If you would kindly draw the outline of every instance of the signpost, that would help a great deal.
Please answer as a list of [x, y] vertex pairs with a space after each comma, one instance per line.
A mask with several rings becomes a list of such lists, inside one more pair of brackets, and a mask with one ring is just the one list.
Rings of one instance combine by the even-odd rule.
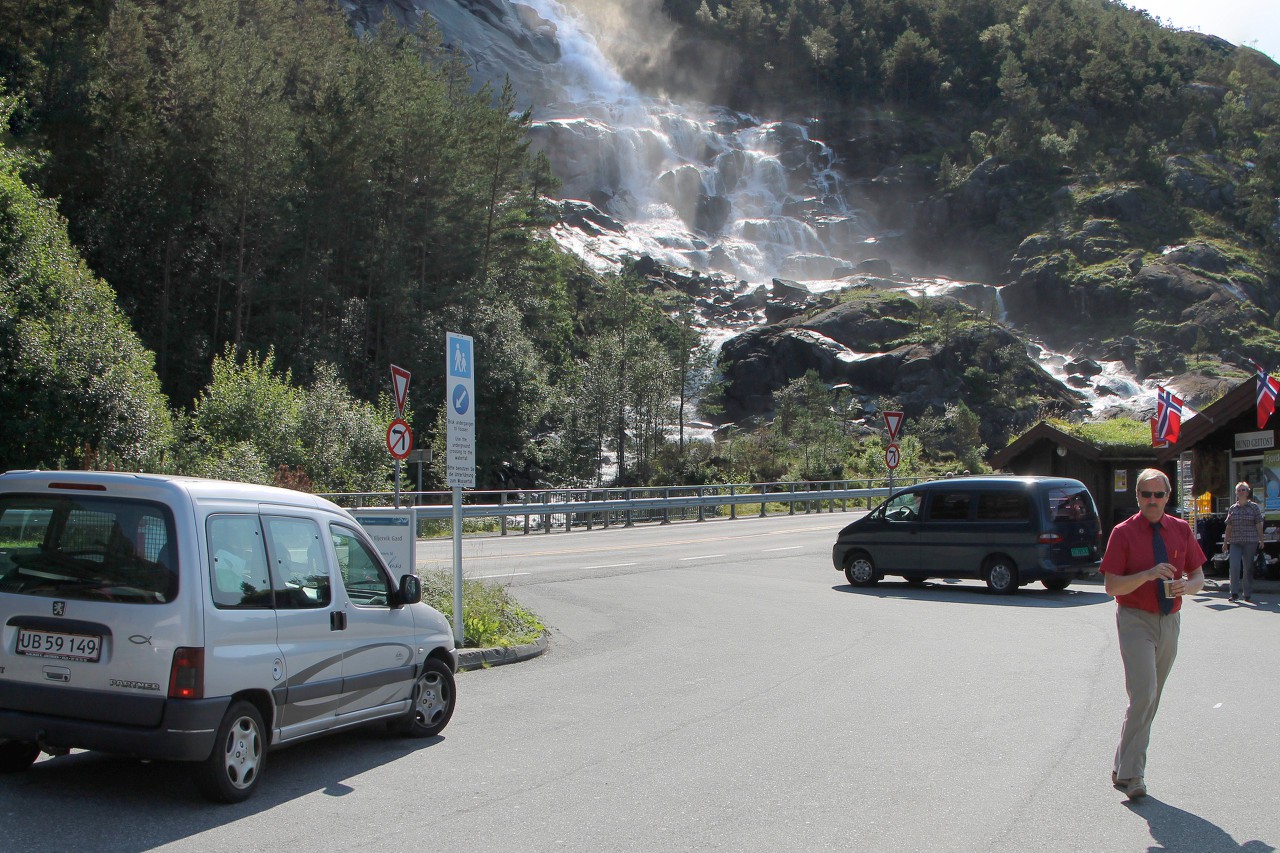
[[889, 493], [892, 498], [894, 485], [893, 481], [894, 471], [900, 462], [900, 448], [897, 442], [898, 437], [901, 431], [904, 415], [902, 411], [884, 411], [883, 415], [889, 435], [889, 443], [885, 451], [885, 459], [889, 474]]
[[454, 589], [453, 623], [455, 643], [460, 649], [464, 642], [462, 614], [462, 488], [475, 488], [475, 441], [474, 344], [470, 336], [449, 332], [446, 336], [445, 358], [446, 418], [446, 480], [452, 491], [453, 507]]
[[395, 460], [395, 507], [400, 508], [401, 461], [408, 457], [413, 447], [413, 436], [409, 425], [404, 419], [408, 388], [411, 376], [410, 372], [393, 364], [390, 366], [393, 389], [397, 406], [397, 416], [388, 426], [386, 442], [388, 450]]

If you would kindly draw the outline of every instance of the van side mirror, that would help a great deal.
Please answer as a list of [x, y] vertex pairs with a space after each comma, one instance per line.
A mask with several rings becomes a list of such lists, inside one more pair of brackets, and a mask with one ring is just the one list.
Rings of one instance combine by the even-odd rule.
[[421, 580], [414, 574], [405, 574], [400, 579], [398, 600], [401, 605], [406, 605], [420, 602], [422, 598]]

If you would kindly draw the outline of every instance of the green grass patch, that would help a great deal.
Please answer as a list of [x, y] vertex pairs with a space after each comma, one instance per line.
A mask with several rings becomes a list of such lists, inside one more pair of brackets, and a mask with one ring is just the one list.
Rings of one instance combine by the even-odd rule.
[[1053, 418], [1048, 422], [1062, 431], [1073, 435], [1098, 447], [1113, 450], [1149, 451], [1151, 447], [1151, 430], [1149, 422], [1126, 418], [1119, 417], [1095, 423], [1072, 423]]
[[[477, 648], [508, 647], [535, 642], [547, 629], [539, 617], [516, 601], [506, 586], [485, 580], [464, 578], [462, 593], [463, 627], [466, 647]], [[424, 600], [453, 621], [453, 574], [449, 571], [427, 572], [422, 578]]]

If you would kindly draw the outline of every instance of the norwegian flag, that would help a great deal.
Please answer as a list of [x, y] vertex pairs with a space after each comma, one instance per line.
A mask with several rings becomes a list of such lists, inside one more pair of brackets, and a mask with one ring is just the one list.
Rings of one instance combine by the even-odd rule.
[[1277, 403], [1277, 397], [1280, 392], [1280, 381], [1270, 376], [1254, 361], [1257, 383], [1257, 421], [1259, 430], [1264, 429], [1269, 419], [1275, 411]]
[[1176, 444], [1179, 436], [1183, 410], [1183, 401], [1163, 386], [1158, 386], [1156, 423], [1156, 433], [1158, 437], [1172, 444]]
[[1151, 417], [1149, 421], [1151, 432], [1151, 443], [1153, 448], [1162, 448], [1167, 446], [1168, 442], [1161, 438], [1157, 432], [1157, 418]]

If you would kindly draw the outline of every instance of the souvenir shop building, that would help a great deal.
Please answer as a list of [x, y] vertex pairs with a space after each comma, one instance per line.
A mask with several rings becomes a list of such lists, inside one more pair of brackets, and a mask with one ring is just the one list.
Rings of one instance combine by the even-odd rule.
[[1253, 497], [1263, 509], [1269, 522], [1280, 520], [1280, 448], [1277, 444], [1275, 426], [1280, 419], [1273, 416], [1260, 430], [1257, 423], [1256, 378], [1250, 378], [1204, 409], [1182, 423], [1178, 443], [1154, 450], [1161, 469], [1177, 471], [1177, 490], [1184, 503], [1191, 498], [1202, 498], [1191, 510], [1200, 514], [1222, 514], [1234, 499], [1234, 484], [1246, 480], [1253, 488]]

